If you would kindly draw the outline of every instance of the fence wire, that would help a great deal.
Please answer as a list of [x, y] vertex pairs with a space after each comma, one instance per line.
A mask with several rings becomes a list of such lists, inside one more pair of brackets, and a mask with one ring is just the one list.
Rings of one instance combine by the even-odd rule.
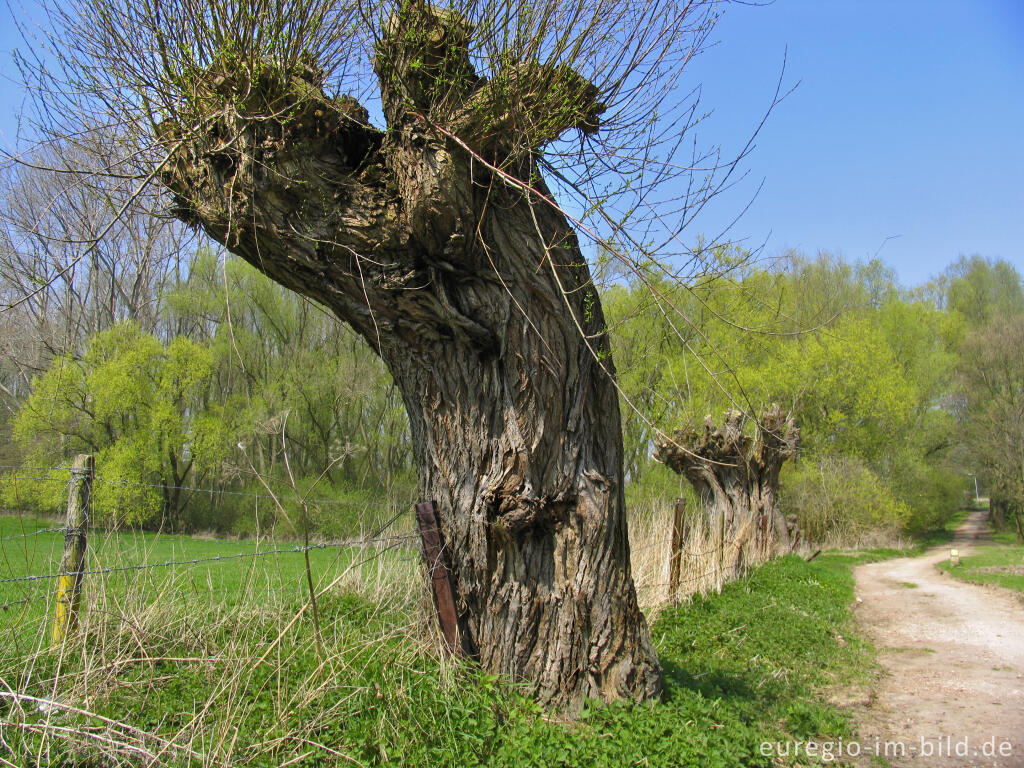
[[[224, 495], [298, 503], [328, 504], [363, 507], [382, 507], [398, 512], [367, 538], [284, 547], [189, 559], [172, 559], [158, 562], [90, 569], [69, 573], [70, 576], [96, 576], [118, 573], [130, 573], [170, 567], [195, 565], [290, 554], [301, 554], [312, 551], [386, 545], [383, 551], [389, 551], [420, 537], [417, 533], [388, 536], [379, 535], [394, 524], [409, 506], [391, 502], [382, 504], [321, 498], [305, 500], [291, 489], [276, 496], [266, 493], [185, 486], [170, 486], [108, 479], [98, 475], [93, 478], [94, 482], [123, 487], [176, 490], [214, 495]], [[685, 593], [687, 585], [705, 582], [711, 577], [726, 582], [743, 575], [731, 567], [717, 564], [703, 573], [686, 575], [677, 582], [678, 588]], [[691, 551], [684, 546], [677, 556], [684, 560], [692, 560], [726, 552], [738, 544], [733, 540], [701, 552]], [[0, 579], [0, 584], [27, 584], [51, 581], [60, 577], [62, 573], [46, 573]], [[47, 534], [68, 533], [67, 527], [53, 527], [0, 538], [0, 542], [23, 540]], [[0, 465], [0, 469], [42, 472], [69, 472], [71, 466], [56, 466]], [[0, 604], [0, 611], [51, 597], [55, 593], [48, 591], [40, 595], [29, 596]], [[665, 549], [667, 542], [650, 541], [630, 547], [633, 553], [654, 548]], [[62, 478], [50, 476], [8, 474], [9, 479], [57, 481]], [[644, 583], [647, 588], [670, 587], [669, 583]], [[416, 553], [407, 560], [420, 559], [422, 553]]]
[[[318, 504], [353, 507], [382, 507], [393, 509], [403, 506], [396, 502], [356, 501], [325, 498], [305, 498], [300, 495], [296, 495], [293, 489], [284, 490], [276, 496], [266, 493], [191, 486], [167, 485], [155, 483], [145, 483], [110, 479], [98, 474], [93, 477], [93, 482], [121, 487], [131, 487], [162, 490], [176, 490], [218, 496], [233, 496], [274, 501], [304, 502], [310, 504]], [[70, 472], [71, 466], [56, 466], [0, 465], [0, 470], [6, 470], [44, 472]], [[36, 474], [5, 474], [1, 479], [53, 482], [59, 482], [63, 478]]]
[[58, 528], [53, 528], [39, 529], [31, 532], [13, 536], [9, 536], [0, 538], [0, 542], [20, 540], [34, 537], [42, 534], [59, 533], [65, 533], [69, 530], [65, 527], [60, 527]]
[[[66, 575], [78, 578], [120, 573], [134, 573], [156, 569], [224, 562], [292, 554], [302, 554], [318, 550], [372, 547], [379, 550], [374, 556], [407, 545], [419, 536], [415, 533], [388, 535], [381, 535], [394, 525], [407, 509], [396, 503], [388, 503], [385, 508], [398, 511], [366, 537], [283, 547], [279, 546], [247, 552], [193, 558], [171, 559], [162, 561], [79, 570], [65, 573], [57, 572], [0, 578], [0, 585], [23, 584], [27, 585], [49, 582]], [[40, 529], [0, 538], [0, 542], [22, 541], [49, 534], [69, 534], [69, 529], [65, 526]], [[40, 594], [30, 595], [0, 603], [0, 612], [5, 612], [12, 608], [52, 598], [57, 593], [51, 589]], [[213, 493], [228, 493], [260, 498], [274, 499], [269, 495], [181, 487], [180, 489]], [[7, 475], [15, 479], [36, 479], [52, 481], [59, 478], [22, 475]], [[340, 502], [325, 499], [316, 501], [364, 506], [382, 506], [370, 503]], [[71, 467], [32, 467], [42, 471], [69, 471]], [[117, 485], [151, 487], [163, 487], [147, 484], [118, 482]], [[25, 466], [0, 465], [0, 468], [24, 470]], [[357, 563], [362, 564], [373, 558], [362, 558]], [[105, 482], [97, 476], [94, 481]]]
[[[336, 548], [359, 547], [382, 543], [393, 543], [397, 541], [405, 541], [414, 538], [416, 534], [405, 534], [405, 535], [331, 543], [323, 543], [307, 545], [300, 545], [292, 547], [183, 560], [169, 560], [157, 563], [146, 563], [128, 566], [121, 566], [99, 569], [68, 572], [69, 576], [88, 576], [122, 572], [129, 572], [176, 566], [251, 558], [290, 553], [302, 553], [316, 550]], [[49, 580], [58, 578], [65, 574], [59, 573], [37, 575], [0, 579], [0, 584]]]

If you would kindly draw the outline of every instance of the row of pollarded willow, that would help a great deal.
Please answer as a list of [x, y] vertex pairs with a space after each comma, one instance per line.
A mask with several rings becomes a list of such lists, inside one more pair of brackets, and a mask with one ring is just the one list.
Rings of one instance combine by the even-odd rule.
[[716, 428], [711, 417], [707, 417], [702, 429], [686, 428], [677, 431], [671, 439], [663, 438], [657, 441], [655, 459], [682, 475], [692, 484], [704, 507], [705, 515], [721, 524], [720, 543], [728, 553], [728, 562], [722, 563], [723, 568], [734, 571], [765, 561], [781, 549], [789, 549], [792, 544], [786, 521], [778, 507], [779, 473], [784, 462], [796, 454], [799, 444], [800, 433], [792, 416], [775, 406], [758, 417], [752, 436], [744, 430], [748, 418], [739, 411], [727, 412], [721, 426]]
[[[387, 364], [406, 405], [423, 496], [437, 500], [452, 554], [465, 642], [488, 669], [526, 682], [540, 701], [575, 709], [588, 697], [643, 699], [658, 695], [662, 678], [632, 582], [624, 509], [621, 427], [603, 314], [576, 233], [613, 232], [643, 259], [659, 256], [644, 249], [654, 222], [639, 211], [676, 211], [675, 233], [717, 188], [703, 167], [674, 207], [656, 193], [660, 183], [707, 163], [677, 152], [696, 112], [671, 93], [690, 57], [700, 50], [717, 16], [715, 1], [466, 0], [441, 8], [419, 0], [376, 5], [312, 0], [229, 2], [83, 0], [78, 6], [51, 5], [63, 69], [49, 84], [51, 130], [66, 137], [73, 133], [66, 120], [94, 110], [129, 132], [142, 182], [157, 181], [173, 194], [172, 211], [280, 283], [322, 303], [362, 335]], [[586, 221], [566, 217], [544, 180], [545, 172], [562, 193], [579, 193]], [[384, 114], [385, 130], [372, 125], [368, 106]]]

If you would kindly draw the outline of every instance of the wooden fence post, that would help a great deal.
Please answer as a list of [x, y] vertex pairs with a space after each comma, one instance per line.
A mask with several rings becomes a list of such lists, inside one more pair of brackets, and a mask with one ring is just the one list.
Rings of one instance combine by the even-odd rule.
[[449, 652], [458, 656], [465, 655], [460, 641], [454, 597], [447, 560], [447, 552], [444, 547], [443, 536], [440, 527], [440, 519], [433, 501], [420, 502], [415, 506], [417, 522], [423, 544], [425, 560], [430, 578], [435, 605], [445, 642]]
[[78, 624], [78, 614], [85, 561], [87, 530], [91, 513], [94, 460], [92, 455], [80, 454], [75, 457], [71, 470], [68, 499], [64, 546], [57, 592], [55, 621], [53, 626], [52, 643], [54, 647], [61, 645], [67, 636]]
[[798, 525], [794, 527], [792, 534], [792, 543], [791, 547], [790, 552], [795, 552], [800, 545], [802, 532]]
[[681, 564], [684, 533], [685, 498], [678, 498], [674, 506], [669, 567], [669, 600], [673, 603], [677, 601], [680, 582]]

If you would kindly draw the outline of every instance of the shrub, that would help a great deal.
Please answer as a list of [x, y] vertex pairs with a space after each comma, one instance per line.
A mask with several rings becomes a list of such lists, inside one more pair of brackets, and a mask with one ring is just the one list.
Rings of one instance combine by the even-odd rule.
[[815, 460], [804, 460], [784, 469], [780, 494], [784, 510], [797, 515], [803, 535], [816, 542], [845, 546], [882, 544], [901, 535], [913, 517], [911, 509], [862, 461], [853, 456], [824, 456]]

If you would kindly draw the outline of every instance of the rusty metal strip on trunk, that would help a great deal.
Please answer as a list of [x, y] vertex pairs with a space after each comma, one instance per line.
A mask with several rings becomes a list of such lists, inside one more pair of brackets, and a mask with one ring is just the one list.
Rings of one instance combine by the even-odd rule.
[[439, 620], [446, 645], [450, 653], [459, 656], [465, 656], [461, 645], [450, 570], [447, 561], [447, 552], [444, 546], [443, 534], [440, 527], [440, 519], [433, 501], [419, 502], [415, 507], [416, 517], [423, 544], [425, 559]]

